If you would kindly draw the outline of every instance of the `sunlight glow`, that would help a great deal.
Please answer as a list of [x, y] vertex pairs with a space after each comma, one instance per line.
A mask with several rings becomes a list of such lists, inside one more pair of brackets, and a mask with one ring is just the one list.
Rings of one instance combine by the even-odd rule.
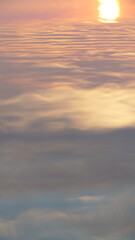
[[98, 7], [99, 15], [99, 21], [104, 22], [117, 22], [118, 17], [119, 19], [120, 13], [120, 9], [118, 0], [98, 0], [99, 2], [99, 9]]

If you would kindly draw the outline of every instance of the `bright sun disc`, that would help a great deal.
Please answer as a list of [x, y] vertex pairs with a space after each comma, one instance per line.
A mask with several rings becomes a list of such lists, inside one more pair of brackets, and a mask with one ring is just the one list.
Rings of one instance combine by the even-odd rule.
[[99, 21], [104, 22], [116, 22], [120, 15], [120, 13], [119, 2], [116, 0], [99, 0], [99, 9], [98, 7], [99, 13]]

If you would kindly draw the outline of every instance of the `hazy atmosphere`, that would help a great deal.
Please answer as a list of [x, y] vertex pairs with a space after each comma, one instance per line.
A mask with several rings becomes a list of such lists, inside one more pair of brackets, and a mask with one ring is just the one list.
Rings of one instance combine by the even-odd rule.
[[[97, 18], [98, 12], [97, 8], [100, 0], [46, 0], [0, 0], [0, 20], [3, 21], [14, 21], [12, 20], [22, 21], [35, 20], [39, 19], [46, 20], [57, 19], [57, 20], [61, 19], [76, 20], [92, 20]], [[120, 0], [119, 3], [121, 7], [121, 18], [134, 18], [135, 6], [135, 1], [133, 0]], [[103, 0], [107, 2], [110, 2], [107, 0]]]
[[135, 1], [100, 0], [82, 1], [71, 0], [67, 1], [57, 0], [23, 0], [0, 0], [0, 7], [0, 240], [120, 240], [135, 240], [135, 116]]

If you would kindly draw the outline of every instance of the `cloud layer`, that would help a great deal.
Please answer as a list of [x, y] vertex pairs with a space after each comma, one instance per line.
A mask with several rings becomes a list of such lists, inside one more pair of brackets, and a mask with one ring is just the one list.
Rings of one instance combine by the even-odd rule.
[[30, 209], [20, 214], [16, 218], [9, 220], [0, 219], [0, 230], [1, 238], [8, 239], [27, 239], [31, 238], [35, 240], [47, 239], [51, 240], [62, 239], [67, 240], [70, 236], [73, 239], [87, 239], [89, 239], [90, 236], [92, 240], [96, 239], [100, 240], [105, 239], [105, 240], [120, 239], [125, 239], [128, 237], [129, 240], [134, 236], [134, 224], [135, 220], [134, 213], [134, 197], [135, 197], [133, 193], [134, 189], [133, 189], [116, 194], [113, 198], [107, 197], [106, 199], [106, 203], [100, 202], [95, 205], [87, 204], [77, 209], [61, 210], [42, 209], [40, 208], [34, 209]]
[[37, 23], [32, 25], [21, 25], [12, 28], [2, 27], [0, 31], [1, 40], [0, 45], [1, 54], [0, 59], [0, 197], [0, 240], [24, 239], [43, 240], [90, 240], [133, 240], [135, 235], [134, 226], [134, 212], [135, 152], [134, 146], [135, 138], [135, 116], [134, 112], [135, 104], [134, 96], [135, 76], [135, 55], [133, 51], [135, 47], [134, 36], [134, 28], [133, 24], [99, 25], [92, 25], [88, 23], [74, 24], [41, 24]]

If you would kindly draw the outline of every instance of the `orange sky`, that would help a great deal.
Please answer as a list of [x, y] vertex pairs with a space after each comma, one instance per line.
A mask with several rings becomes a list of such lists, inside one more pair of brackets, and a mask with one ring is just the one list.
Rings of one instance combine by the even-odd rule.
[[[44, 0], [23, 0], [25, 1], [19, 0], [1, 0], [0, 3], [0, 16], [1, 20], [5, 19], [3, 20], [20, 19], [24, 20], [31, 19], [37, 19], [35, 18], [42, 19], [64, 19], [69, 18], [73, 19], [77, 19], [90, 20], [94, 18], [96, 19], [97, 17], [97, 12], [98, 0]], [[133, 16], [134, 18], [135, 4], [135, 0], [120, 0], [121, 12], [122, 17], [129, 17]]]

